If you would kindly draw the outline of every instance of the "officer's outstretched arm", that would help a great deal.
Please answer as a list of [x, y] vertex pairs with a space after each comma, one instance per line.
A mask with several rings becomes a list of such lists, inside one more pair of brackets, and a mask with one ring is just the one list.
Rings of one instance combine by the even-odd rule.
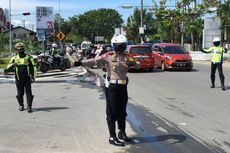
[[7, 64], [7, 69], [8, 69], [16, 65], [15, 60], [15, 59], [16, 58], [12, 57], [8, 65]]
[[212, 48], [206, 49], [201, 48], [201, 52], [206, 53], [210, 53], [212, 50]]

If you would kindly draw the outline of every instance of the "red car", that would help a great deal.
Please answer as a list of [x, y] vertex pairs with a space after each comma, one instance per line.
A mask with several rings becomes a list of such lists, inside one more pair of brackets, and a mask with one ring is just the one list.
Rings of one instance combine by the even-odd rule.
[[167, 69], [186, 70], [191, 71], [193, 67], [193, 64], [192, 59], [188, 52], [185, 51], [179, 44], [167, 43], [157, 43], [152, 46], [152, 52], [155, 64], [155, 66], [160, 67], [163, 72], [166, 68]]
[[153, 72], [154, 62], [152, 55], [151, 47], [146, 45], [129, 45], [127, 48], [127, 52], [130, 58], [131, 57], [135, 59], [135, 60], [140, 62], [140, 69], [147, 69], [151, 72], [152, 70]]

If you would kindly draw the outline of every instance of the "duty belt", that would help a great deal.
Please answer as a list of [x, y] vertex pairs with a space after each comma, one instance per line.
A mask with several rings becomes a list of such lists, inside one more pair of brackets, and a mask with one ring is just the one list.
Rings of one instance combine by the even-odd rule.
[[124, 85], [127, 84], [127, 80], [110, 80], [110, 83], [113, 84], [120, 84]]

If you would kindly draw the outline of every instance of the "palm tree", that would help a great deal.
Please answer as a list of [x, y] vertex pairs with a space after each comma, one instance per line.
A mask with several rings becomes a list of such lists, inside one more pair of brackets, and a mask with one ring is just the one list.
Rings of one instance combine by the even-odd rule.
[[[126, 32], [128, 39], [134, 42], [140, 42], [139, 28], [140, 26], [140, 9], [136, 8], [132, 16], [128, 17], [127, 24], [125, 27]], [[156, 32], [154, 24], [155, 21], [152, 14], [145, 9], [143, 11], [143, 24], [146, 25], [145, 35], [152, 35]]]
[[[226, 0], [223, 4], [220, 5], [218, 10], [217, 11], [217, 16], [220, 17], [222, 24], [224, 28], [224, 39], [228, 41], [229, 44], [230, 40], [230, 29], [229, 31], [230, 27], [230, 12], [229, 14], [230, 10], [230, 0]], [[229, 46], [228, 47], [229, 49]]]

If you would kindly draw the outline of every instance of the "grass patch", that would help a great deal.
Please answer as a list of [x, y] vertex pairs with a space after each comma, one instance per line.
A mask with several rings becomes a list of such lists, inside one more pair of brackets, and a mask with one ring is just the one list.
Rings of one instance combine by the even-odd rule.
[[11, 58], [0, 58], [0, 69], [5, 69], [10, 61]]

